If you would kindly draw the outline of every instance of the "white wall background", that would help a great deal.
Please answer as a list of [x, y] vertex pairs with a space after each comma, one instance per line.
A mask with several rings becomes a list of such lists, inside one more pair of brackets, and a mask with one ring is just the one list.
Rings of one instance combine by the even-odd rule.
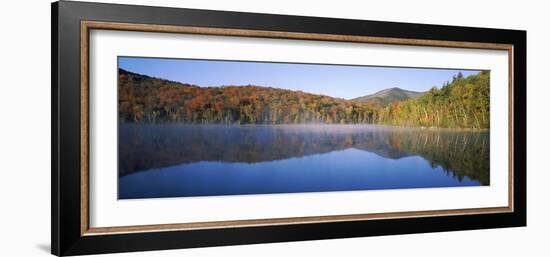
[[[242, 0], [220, 1], [206, 0], [171, 0], [157, 1], [135, 0], [106, 0], [102, 2], [131, 3], [207, 9], [378, 20], [518, 29], [528, 30], [528, 227], [520, 228], [438, 233], [268, 244], [237, 246], [120, 254], [116, 256], [349, 256], [471, 256], [518, 255], [547, 256], [550, 252], [547, 245], [550, 232], [550, 185], [550, 172], [547, 161], [547, 146], [550, 142], [546, 129], [550, 119], [547, 111], [550, 86], [547, 76], [550, 41], [548, 7], [545, 1], [483, 1], [471, 0], [453, 1], [421, 0], [411, 1], [403, 0], [363, 1], [341, 0], [336, 1], [302, 0], [252, 1]], [[50, 226], [50, 0], [45, 0], [9, 1], [4, 3], [0, 17], [1, 34], [0, 51], [0, 172], [3, 176], [0, 180], [0, 256], [45, 256], [49, 254]]]

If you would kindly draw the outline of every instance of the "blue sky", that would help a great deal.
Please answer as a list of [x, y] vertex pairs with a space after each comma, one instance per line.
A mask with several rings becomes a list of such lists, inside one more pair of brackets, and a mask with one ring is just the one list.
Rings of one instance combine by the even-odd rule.
[[435, 86], [440, 87], [445, 81], [449, 81], [453, 75], [461, 72], [466, 76], [480, 72], [475, 70], [438, 69], [360, 66], [277, 63], [203, 60], [130, 57], [119, 57], [119, 67], [132, 72], [200, 86], [249, 85], [268, 86], [325, 95], [347, 99], [368, 95], [387, 88], [396, 87], [414, 91], [426, 91]]

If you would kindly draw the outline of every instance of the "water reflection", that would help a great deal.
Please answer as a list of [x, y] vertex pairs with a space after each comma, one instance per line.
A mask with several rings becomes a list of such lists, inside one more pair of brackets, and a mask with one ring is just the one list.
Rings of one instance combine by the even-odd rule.
[[[262, 181], [274, 174], [266, 174], [269, 170], [285, 172], [287, 178], [283, 180], [289, 183], [288, 171], [293, 170], [310, 173], [316, 170], [326, 174], [313, 177], [333, 180], [344, 175], [328, 176], [326, 165], [337, 165], [331, 168], [338, 170], [346, 161], [351, 162], [359, 155], [365, 160], [356, 162], [355, 167], [348, 167], [350, 172], [370, 167], [368, 189], [381, 188], [422, 187], [422, 181], [432, 181], [431, 186], [489, 185], [489, 131], [463, 131], [389, 127], [370, 125], [285, 125], [271, 126], [261, 125], [239, 126], [207, 125], [139, 125], [122, 124], [119, 128], [119, 175], [121, 179], [120, 190], [125, 194], [121, 198], [180, 196], [177, 192], [167, 192], [156, 194], [154, 188], [146, 189], [147, 183], [130, 182], [130, 177], [142, 171], [155, 172], [173, 170], [184, 171], [190, 173], [200, 171], [201, 178], [194, 176], [184, 178], [199, 181], [209, 176], [211, 185], [213, 180], [222, 182], [230, 172], [220, 174], [228, 170], [241, 170], [241, 174], [248, 169], [253, 169], [255, 176], [262, 176]], [[395, 184], [379, 187], [386, 182], [372, 175], [385, 176], [379, 173], [381, 165], [393, 165], [392, 171], [405, 169], [417, 172], [424, 170], [435, 170], [452, 179], [453, 183], [434, 182], [421, 173], [416, 173], [414, 180], [410, 178], [395, 179], [390, 182]], [[310, 190], [304, 189], [309, 181], [293, 189], [283, 190], [276, 190], [272, 188], [271, 192], [331, 191], [331, 185]], [[216, 193], [216, 186], [210, 186], [207, 192], [191, 192], [184, 195], [207, 195], [230, 194], [235, 191]], [[334, 190], [363, 189], [361, 185], [353, 186], [351, 176], [347, 185], [343, 185]], [[263, 187], [246, 189], [244, 193], [263, 193]], [[325, 162], [329, 159], [333, 160], [324, 166], [317, 166], [318, 162]], [[302, 180], [312, 180], [312, 176], [298, 178]], [[399, 184], [406, 179], [408, 184]], [[423, 167], [419, 160], [428, 165]], [[259, 169], [266, 172], [256, 173]], [[139, 176], [155, 176], [154, 174]], [[232, 181], [231, 177], [224, 180]], [[373, 167], [379, 167], [375, 172]]]

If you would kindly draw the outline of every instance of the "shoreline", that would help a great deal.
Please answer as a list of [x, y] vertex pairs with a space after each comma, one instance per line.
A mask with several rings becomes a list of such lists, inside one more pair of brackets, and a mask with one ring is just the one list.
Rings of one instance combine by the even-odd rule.
[[141, 126], [164, 125], [172, 125], [176, 126], [180, 125], [187, 126], [213, 126], [220, 127], [218, 126], [237, 127], [268, 127], [266, 126], [275, 127], [310, 127], [308, 126], [321, 127], [331, 126], [338, 127], [352, 127], [367, 126], [387, 128], [405, 129], [418, 130], [428, 130], [459, 131], [484, 132], [486, 131], [489, 132], [491, 128], [457, 128], [435, 127], [413, 126], [404, 126], [384, 124], [373, 124], [369, 123], [359, 124], [338, 124], [316, 123], [287, 124], [234, 124], [212, 123], [193, 123], [173, 122], [151, 123], [118, 122], [118, 125], [137, 125]]

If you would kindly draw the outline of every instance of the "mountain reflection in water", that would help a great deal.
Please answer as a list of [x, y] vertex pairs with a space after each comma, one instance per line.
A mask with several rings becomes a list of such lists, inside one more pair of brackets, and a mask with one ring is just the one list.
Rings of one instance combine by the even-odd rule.
[[305, 192], [379, 189], [489, 185], [489, 132], [441, 129], [404, 128], [372, 125], [185, 125], [178, 124], [149, 125], [121, 124], [119, 128], [119, 199], [160, 197]]

